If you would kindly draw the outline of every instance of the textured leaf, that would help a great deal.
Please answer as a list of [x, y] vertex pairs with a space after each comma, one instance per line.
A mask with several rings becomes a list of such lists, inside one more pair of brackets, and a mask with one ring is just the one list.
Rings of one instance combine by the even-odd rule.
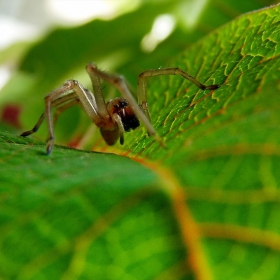
[[51, 157], [43, 156], [45, 146], [24, 138], [20, 138], [1, 132], [0, 137], [1, 210], [0, 215], [0, 274], [3, 279], [93, 279], [170, 279], [279, 279], [279, 201], [279, 163], [280, 119], [279, 74], [280, 7], [276, 6], [243, 16], [210, 34], [187, 49], [173, 61], [172, 65], [187, 69], [202, 82], [208, 84], [217, 83], [222, 86], [216, 91], [201, 91], [180, 77], [159, 77], [148, 82], [149, 100], [153, 122], [168, 146], [165, 150], [141, 129], [126, 135], [126, 145], [123, 151], [118, 148], [99, 147], [99, 149], [122, 154], [128, 157], [109, 154], [83, 152], [56, 146]]

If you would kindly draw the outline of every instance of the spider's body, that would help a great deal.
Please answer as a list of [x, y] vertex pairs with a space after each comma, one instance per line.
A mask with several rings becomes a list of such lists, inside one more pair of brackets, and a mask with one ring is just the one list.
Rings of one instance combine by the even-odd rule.
[[[156, 140], [161, 141], [151, 123], [146, 94], [146, 88], [145, 81], [147, 77], [162, 75], [180, 75], [194, 83], [200, 88], [204, 90], [208, 89], [213, 90], [218, 88], [218, 85], [205, 86], [199, 82], [194, 78], [185, 72], [178, 68], [170, 68], [151, 70], [147, 70], [139, 75], [137, 93], [138, 105], [132, 96], [123, 77], [109, 74], [98, 69], [94, 63], [89, 63], [86, 68], [91, 80], [93, 88], [93, 92], [84, 88], [77, 80], [69, 80], [64, 83], [62, 87], [56, 89], [45, 97], [45, 110], [32, 130], [27, 131], [21, 134], [21, 136], [27, 136], [37, 131], [45, 118], [47, 119], [49, 135], [47, 146], [47, 154], [51, 153], [54, 142], [54, 122], [63, 111], [77, 104], [80, 105], [94, 123], [100, 130], [101, 134], [108, 145], [114, 145], [119, 138], [121, 144], [124, 144], [124, 133], [133, 130], [139, 126], [141, 121], [146, 128], [150, 136], [153, 136]], [[100, 78], [114, 86], [120, 91], [123, 97], [118, 97], [105, 103], [100, 83]], [[57, 108], [53, 122], [52, 113], [52, 108]]]

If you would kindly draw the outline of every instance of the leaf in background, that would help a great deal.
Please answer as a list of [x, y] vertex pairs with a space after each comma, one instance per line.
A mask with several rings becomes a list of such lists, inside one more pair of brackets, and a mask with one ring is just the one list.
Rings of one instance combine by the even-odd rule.
[[278, 279], [280, 275], [278, 263], [280, 238], [279, 218], [279, 128], [280, 118], [279, 75], [280, 5], [243, 16], [207, 36], [186, 50], [171, 63], [192, 72], [200, 81], [207, 84], [220, 83], [222, 87], [215, 91], [202, 91], [179, 77], [159, 77], [148, 82], [149, 100], [153, 121], [159, 133], [166, 140], [167, 149], [162, 148], [141, 129], [126, 135], [126, 152], [111, 148], [106, 150], [127, 154], [136, 160], [110, 154], [88, 153], [56, 147], [49, 158], [40, 154], [45, 151], [44, 145], [32, 144], [32, 141], [1, 133], [1, 214], [0, 262], [5, 265], [0, 266], [2, 278], [33, 279], [92, 279], [93, 275], [98, 279], [139, 279], [171, 279]]

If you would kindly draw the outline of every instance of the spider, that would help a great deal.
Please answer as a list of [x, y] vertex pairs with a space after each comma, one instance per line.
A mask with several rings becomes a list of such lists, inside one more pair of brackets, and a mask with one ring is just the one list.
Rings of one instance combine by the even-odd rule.
[[[192, 82], [198, 86], [202, 90], [216, 90], [220, 85], [211, 85], [207, 86], [202, 84], [189, 74], [178, 68], [167, 68], [148, 70], [141, 73], [138, 78], [137, 96], [138, 100], [138, 104], [134, 99], [129, 89], [128, 84], [122, 76], [114, 75], [109, 74], [101, 70], [93, 63], [88, 63], [86, 69], [92, 82], [93, 92], [85, 88], [76, 80], [68, 80], [60, 87], [49, 93], [45, 98], [45, 110], [35, 125], [31, 130], [22, 133], [21, 136], [27, 136], [37, 131], [46, 117], [48, 129], [48, 135], [46, 152], [48, 156], [53, 149], [54, 141], [54, 123], [62, 112], [74, 105], [79, 104], [96, 126], [99, 127], [102, 137], [108, 145], [114, 145], [119, 138], [120, 144], [124, 144], [124, 133], [137, 128], [140, 124], [139, 119], [147, 129], [149, 135], [153, 137], [158, 141], [162, 143], [160, 138], [152, 125], [147, 101], [146, 86], [146, 78], [161, 75], [179, 75]], [[118, 97], [106, 103], [103, 96], [100, 79], [104, 80], [118, 89], [123, 97]], [[51, 110], [56, 107], [57, 109], [53, 120]]]

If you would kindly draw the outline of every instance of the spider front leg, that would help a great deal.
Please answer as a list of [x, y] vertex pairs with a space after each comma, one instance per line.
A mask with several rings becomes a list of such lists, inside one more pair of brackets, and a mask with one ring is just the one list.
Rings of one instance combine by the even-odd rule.
[[148, 107], [147, 98], [146, 82], [146, 78], [151, 77], [163, 75], [179, 75], [197, 85], [200, 89], [205, 90], [214, 90], [220, 87], [219, 85], [208, 85], [208, 86], [201, 83], [193, 77], [179, 68], [161, 68], [163, 69], [158, 69], [148, 70], [141, 73], [138, 78], [137, 94], [139, 107], [140, 106], [141, 107], [145, 114], [149, 119], [151, 119]]

